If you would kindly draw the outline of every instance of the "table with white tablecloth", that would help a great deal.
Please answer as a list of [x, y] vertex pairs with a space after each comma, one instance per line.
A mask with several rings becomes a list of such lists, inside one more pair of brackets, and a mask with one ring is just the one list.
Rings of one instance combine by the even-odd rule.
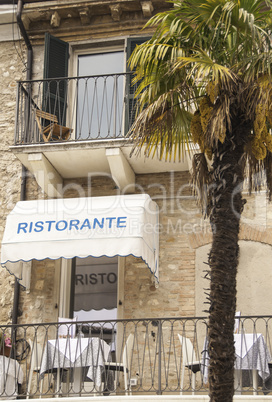
[[271, 360], [271, 356], [263, 336], [262, 334], [258, 334], [234, 334], [235, 350], [236, 358], [235, 365], [235, 369], [240, 370], [247, 370], [251, 369], [256, 370], [262, 379], [265, 380], [270, 376], [270, 373], [268, 364]]
[[40, 375], [42, 376], [47, 372], [49, 372], [53, 369], [57, 369], [59, 374], [61, 369], [73, 370], [74, 374], [74, 379], [75, 389], [80, 390], [81, 370], [83, 367], [87, 367], [86, 376], [94, 382], [95, 386], [100, 387], [101, 383], [102, 373], [104, 369], [104, 364], [108, 359], [110, 352], [110, 347], [106, 342], [101, 339], [96, 337], [90, 338], [64, 338], [48, 341], [43, 354], [40, 371]]
[[[270, 351], [269, 351], [264, 338], [262, 334], [258, 333], [251, 333], [247, 334], [244, 333], [240, 334], [234, 334], [235, 354], [236, 358], [234, 367], [235, 369], [236, 382], [241, 383], [241, 370], [248, 370], [252, 371], [253, 384], [253, 388], [257, 390], [257, 373], [264, 381], [270, 376], [269, 363], [271, 359]], [[207, 344], [207, 338], [204, 344], [204, 349], [202, 355], [201, 370], [203, 374], [203, 379], [205, 383], [208, 381], [208, 372], [209, 360]]]
[[18, 384], [22, 384], [23, 380], [23, 372], [21, 367], [19, 363], [15, 360], [11, 358], [0, 355], [0, 400], [16, 399], [18, 392]]

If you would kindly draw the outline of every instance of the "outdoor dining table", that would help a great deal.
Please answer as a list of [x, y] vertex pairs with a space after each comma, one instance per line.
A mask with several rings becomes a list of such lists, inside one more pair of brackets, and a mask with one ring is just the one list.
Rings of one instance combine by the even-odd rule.
[[[239, 334], [234, 334], [235, 354], [236, 358], [234, 367], [235, 371], [235, 389], [239, 394], [241, 391], [242, 370], [248, 370], [252, 371], [253, 387], [253, 394], [257, 394], [258, 380], [258, 374], [265, 381], [270, 376], [269, 363], [271, 359], [270, 351], [269, 351], [262, 333], [243, 333]], [[206, 384], [208, 380], [208, 373], [209, 359], [207, 347], [207, 340], [205, 338], [203, 354], [202, 352], [201, 370], [203, 374], [203, 380]]]
[[86, 374], [88, 378], [94, 382], [95, 387], [100, 388], [101, 384], [102, 375], [104, 368], [104, 362], [107, 361], [110, 353], [110, 346], [103, 340], [97, 337], [93, 337], [91, 338], [64, 338], [52, 340], [48, 340], [42, 358], [40, 370], [41, 377], [43, 377], [46, 372], [52, 372], [53, 369], [57, 369], [57, 392], [59, 392], [60, 386], [60, 373], [62, 369], [72, 370], [73, 372], [74, 393], [80, 393], [82, 378], [82, 368], [84, 367], [88, 368]]
[[22, 384], [23, 380], [23, 372], [21, 367], [19, 363], [15, 360], [11, 358], [0, 355], [0, 400], [8, 400], [17, 399], [18, 391], [18, 384]]

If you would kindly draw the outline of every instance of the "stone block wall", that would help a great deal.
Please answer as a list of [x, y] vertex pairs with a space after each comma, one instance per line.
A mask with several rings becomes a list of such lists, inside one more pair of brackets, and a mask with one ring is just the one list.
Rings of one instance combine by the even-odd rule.
[[54, 297], [55, 275], [55, 261], [51, 260], [45, 260], [41, 261], [33, 261], [31, 276], [31, 287], [30, 291], [26, 291], [21, 288], [20, 295], [19, 322], [25, 324], [48, 322], [56, 322], [58, 318], [57, 304]]
[[133, 257], [126, 258], [125, 277], [125, 295], [124, 318], [164, 317], [187, 316], [194, 316], [195, 310], [195, 254], [188, 242], [188, 233], [206, 225], [204, 222], [189, 188], [190, 177], [188, 172], [137, 175], [137, 190], [148, 193], [159, 206], [160, 214], [160, 255], [159, 266], [160, 280], [159, 287], [155, 288], [152, 277], [142, 260], [135, 261]]
[[[1, 190], [0, 195], [0, 239], [2, 239], [5, 226], [6, 217], [20, 198], [21, 170], [21, 165], [9, 149], [14, 142], [14, 130], [16, 97], [16, 81], [24, 78], [24, 66], [22, 60], [25, 60], [25, 54], [20, 42], [0, 42], [0, 92], [1, 96], [0, 117], [0, 186]], [[13, 302], [13, 298], [14, 278], [4, 269], [0, 267], [0, 308], [1, 310], [0, 323], [9, 323], [11, 320], [11, 314]]]

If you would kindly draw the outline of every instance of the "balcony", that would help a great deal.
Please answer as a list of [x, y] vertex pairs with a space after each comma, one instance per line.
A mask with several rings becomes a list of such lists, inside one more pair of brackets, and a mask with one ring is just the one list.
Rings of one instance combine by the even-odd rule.
[[[15, 139], [15, 145], [26, 144], [40, 144], [46, 142], [60, 142], [64, 140], [70, 142], [95, 141], [99, 140], [108, 141], [123, 139], [132, 122], [135, 111], [134, 89], [131, 85], [131, 74], [126, 73], [122, 74], [78, 77], [61, 79], [51, 79], [38, 81], [18, 82], [18, 94], [17, 121]], [[39, 131], [35, 119], [37, 110], [47, 112], [56, 117], [61, 128], [59, 137], [47, 138], [48, 132], [44, 137]], [[63, 125], [73, 129], [66, 137], [62, 138]], [[51, 125], [54, 121], [50, 118], [46, 121], [46, 125]], [[131, 86], [131, 91], [126, 89]]]
[[[12, 345], [10, 357], [4, 357], [4, 351], [1, 347], [0, 362], [2, 377], [0, 398], [14, 397], [18, 394], [19, 399], [60, 397], [64, 398], [77, 397], [103, 397], [118, 396], [125, 400], [138, 397], [143, 400], [147, 398], [170, 400], [176, 396], [184, 400], [189, 396], [192, 400], [207, 396], [208, 392], [207, 376], [208, 364], [208, 357], [206, 348], [207, 318], [171, 318], [167, 319], [118, 320], [114, 322], [82, 322], [50, 323], [9, 326], [1, 327], [1, 331], [11, 338]], [[272, 390], [272, 380], [270, 374], [270, 359], [272, 328], [272, 316], [263, 317], [259, 316], [251, 317], [239, 317], [239, 333], [235, 335], [237, 359], [235, 369], [235, 393], [244, 396], [248, 400], [264, 400]]]
[[126, 73], [122, 74], [65, 78], [45, 80], [25, 81], [18, 82], [14, 147], [10, 148], [19, 159], [34, 175], [45, 192], [49, 195], [46, 180], [37, 178], [41, 170], [51, 174], [54, 179], [50, 183], [55, 189], [62, 184], [63, 179], [73, 179], [86, 177], [91, 173], [109, 175], [115, 180], [118, 188], [123, 189], [129, 185], [133, 191], [135, 174], [150, 173], [188, 170], [188, 160], [178, 163], [161, 161], [157, 158], [146, 158], [143, 154], [131, 156], [132, 143], [126, 136], [135, 116], [135, 104], [134, 95], [135, 87], [131, 85], [131, 74]]

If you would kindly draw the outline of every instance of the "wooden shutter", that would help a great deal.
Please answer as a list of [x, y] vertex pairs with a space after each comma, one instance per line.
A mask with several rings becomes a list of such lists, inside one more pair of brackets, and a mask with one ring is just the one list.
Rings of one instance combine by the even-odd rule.
[[[125, 126], [125, 134], [126, 134], [131, 126], [135, 119], [136, 109], [134, 94], [138, 86], [139, 86], [139, 82], [136, 84], [132, 85], [132, 81], [133, 75], [129, 75], [128, 79], [127, 77], [126, 92], [127, 106]], [[140, 38], [128, 38], [127, 41], [127, 50], [126, 48], [127, 56], [127, 60], [128, 60], [133, 51], [136, 47], [136, 46], [141, 44], [145, 42], [151, 38], [147, 37], [142, 37]], [[128, 65], [127, 66], [127, 72], [131, 72]]]
[[44, 83], [43, 92], [43, 110], [57, 116], [59, 124], [65, 126], [66, 117], [67, 95], [67, 80], [63, 79], [61, 80], [49, 80], [54, 78], [67, 78], [68, 72], [69, 44], [47, 33], [45, 35], [44, 73], [44, 79], [50, 79]]

